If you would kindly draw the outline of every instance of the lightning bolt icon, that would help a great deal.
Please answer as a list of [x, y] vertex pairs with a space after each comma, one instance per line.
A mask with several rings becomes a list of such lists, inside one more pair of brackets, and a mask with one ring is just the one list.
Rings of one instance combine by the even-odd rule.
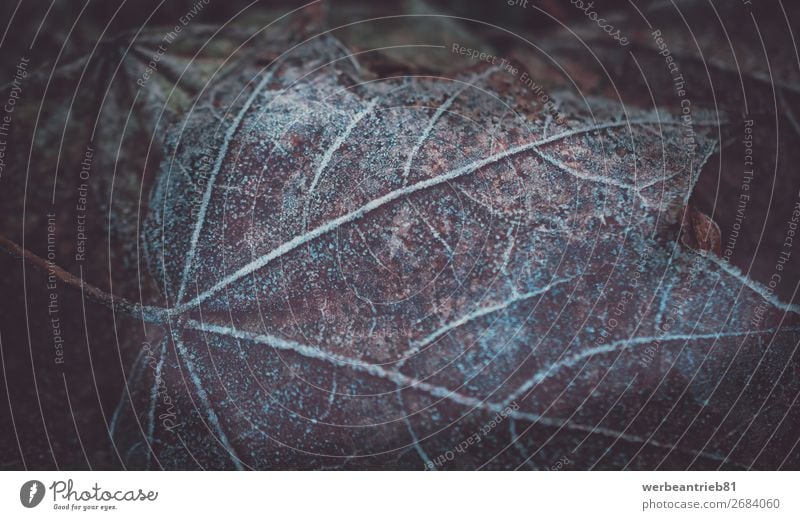
[[32, 483], [29, 492], [29, 504], [33, 502], [32, 501], [36, 493], [38, 487], [36, 482]]

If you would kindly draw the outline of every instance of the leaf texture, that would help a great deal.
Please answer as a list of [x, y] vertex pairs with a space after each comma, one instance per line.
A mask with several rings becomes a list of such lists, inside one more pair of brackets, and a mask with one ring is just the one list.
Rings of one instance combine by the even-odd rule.
[[[561, 100], [567, 123], [557, 126], [506, 71], [486, 66], [449, 76], [378, 77], [364, 70], [332, 36], [320, 36], [283, 54], [268, 66], [246, 66], [206, 92], [169, 133], [145, 228], [149, 265], [161, 288], [172, 320], [152, 359], [140, 358], [133, 400], [119, 419], [146, 424], [146, 437], [128, 451], [127, 463], [146, 467], [327, 468], [426, 467], [502, 413], [504, 419], [447, 468], [546, 467], [562, 453], [573, 453], [581, 468], [734, 467], [773, 463], [769, 451], [755, 452], [723, 433], [729, 424], [781, 420], [763, 407], [773, 393], [749, 388], [737, 367], [755, 365], [777, 384], [783, 380], [798, 328], [796, 308], [782, 303], [718, 257], [687, 247], [680, 238], [684, 213], [701, 169], [719, 149], [714, 114], [695, 112], [694, 147], [687, 148], [682, 123], [665, 112], [625, 108], [600, 98]], [[766, 301], [758, 326], [752, 324], [753, 310]], [[165, 429], [162, 418], [174, 416], [176, 427]], [[170, 402], [165, 403], [159, 387], [169, 388]]]

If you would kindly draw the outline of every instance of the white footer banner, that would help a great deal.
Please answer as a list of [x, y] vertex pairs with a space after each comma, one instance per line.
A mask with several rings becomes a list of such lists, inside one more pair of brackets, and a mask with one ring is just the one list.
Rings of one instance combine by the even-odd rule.
[[446, 518], [498, 518], [512, 514], [516, 517], [546, 518], [550, 515], [589, 515], [600, 518], [700, 518], [800, 518], [800, 474], [796, 472], [581, 472], [556, 471], [550, 472], [477, 472], [473, 473], [397, 472], [265, 472], [258, 473], [206, 472], [0, 472], [0, 509], [3, 518], [78, 518], [141, 519], [147, 515], [183, 515], [197, 513], [205, 519], [240, 514], [258, 513], [267, 518], [305, 518], [388, 519], [431, 518], [438, 514]]

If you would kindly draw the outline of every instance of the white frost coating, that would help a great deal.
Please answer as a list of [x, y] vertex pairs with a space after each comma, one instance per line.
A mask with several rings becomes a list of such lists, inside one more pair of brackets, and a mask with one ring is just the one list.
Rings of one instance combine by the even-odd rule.
[[403, 169], [402, 178], [406, 180], [409, 174], [415, 158], [417, 154], [422, 147], [441, 116], [448, 110], [459, 96], [468, 88], [472, 86], [478, 81], [499, 70], [497, 67], [491, 67], [482, 73], [474, 76], [472, 80], [465, 84], [439, 106], [412, 150]]
[[[166, 337], [160, 345], [159, 354], [159, 358], [154, 372], [153, 381], [150, 398], [150, 405], [148, 410], [147, 437], [148, 445], [153, 447], [155, 431], [155, 418], [158, 401], [159, 386], [161, 381], [163, 370], [164, 361], [166, 356], [166, 344], [167, 342]], [[152, 455], [152, 450], [148, 450], [147, 463], [147, 468], [149, 471]]]
[[196, 320], [187, 320], [186, 328], [241, 339], [259, 344], [263, 344], [276, 349], [293, 352], [302, 356], [327, 362], [337, 366], [345, 366], [394, 383], [401, 387], [410, 387], [438, 398], [451, 401], [464, 406], [496, 413], [503, 412], [516, 419], [560, 429], [564, 429], [605, 436], [614, 439], [619, 439], [634, 443], [690, 453], [696, 456], [720, 461], [724, 458], [714, 454], [693, 450], [682, 450], [669, 443], [664, 443], [611, 429], [578, 424], [571, 421], [518, 410], [509, 410], [507, 405], [464, 395], [444, 387], [423, 382], [395, 371], [347, 357], [325, 352], [317, 347], [303, 344], [268, 334], [260, 334], [224, 326], [201, 322]]
[[522, 301], [542, 295], [559, 285], [566, 283], [576, 278], [575, 276], [557, 280], [547, 284], [541, 288], [522, 294], [517, 294], [510, 298], [494, 305], [479, 308], [474, 311], [446, 324], [422, 339], [413, 343], [413, 348], [409, 350], [408, 355], [411, 355], [420, 349], [432, 343], [442, 336], [457, 328], [482, 317], [502, 310]]
[[[500, 271], [506, 279], [511, 279], [511, 275], [508, 271], [508, 264], [509, 266], [512, 251], [516, 243], [516, 238], [514, 234], [518, 224], [513, 222], [509, 228], [508, 228], [506, 236], [507, 236], [508, 245], [504, 251], [502, 257], [502, 263], [500, 267]], [[516, 295], [517, 293], [516, 286], [512, 283], [512, 289]]]
[[239, 458], [228, 439], [216, 414], [191, 360], [188, 355], [178, 333], [173, 332], [172, 335], [177, 349], [189, 373], [191, 379], [195, 387], [197, 394], [201, 401], [209, 421], [216, 432], [219, 441], [227, 451], [233, 463], [237, 470], [245, 470]]
[[[480, 80], [499, 70], [499, 67], [491, 67], [481, 73], [474, 75], [472, 79], [460, 88], [439, 106], [434, 114], [430, 119], [425, 129], [409, 155], [401, 175], [404, 185], [407, 180], [414, 161], [418, 153], [427, 140], [430, 134], [443, 114], [448, 111], [457, 98], [468, 88], [473, 86]], [[441, 243], [451, 258], [454, 254], [453, 250], [447, 242], [429, 221], [420, 211], [415, 204], [411, 203], [411, 206], [420, 217], [436, 240]]]
[[[336, 218], [286, 242], [264, 255], [250, 262], [222, 279], [209, 289], [187, 302], [180, 304], [172, 309], [171, 314], [178, 315], [202, 303], [231, 284], [269, 264], [276, 259], [307, 243], [344, 225], [359, 219], [365, 215], [389, 203], [406, 196], [445, 183], [476, 171], [482, 168], [523, 152], [534, 150], [541, 146], [569, 137], [608, 128], [653, 124], [660, 122], [652, 119], [638, 119], [634, 120], [608, 122], [603, 124], [571, 130], [546, 138], [517, 146], [442, 174], [393, 191], [375, 199], [351, 212]], [[565, 168], [565, 172], [572, 174], [571, 170]]]
[[422, 446], [418, 436], [411, 423], [410, 417], [406, 409], [401, 392], [402, 388], [398, 386], [397, 398], [404, 416], [403, 418], [408, 431], [411, 437], [413, 446], [425, 466], [432, 470], [436, 470], [427, 453]]
[[328, 149], [324, 153], [309, 189], [309, 196], [313, 194], [324, 172], [331, 160], [334, 154], [345, 142], [361, 120], [373, 111], [379, 100], [374, 99], [361, 111], [353, 117], [343, 132], [339, 135]]
[[695, 334], [680, 334], [622, 339], [606, 344], [584, 350], [574, 355], [565, 358], [552, 364], [545, 370], [539, 371], [529, 380], [518, 388], [508, 399], [509, 403], [514, 401], [537, 384], [550, 377], [563, 368], [573, 367], [582, 360], [597, 355], [622, 350], [632, 346], [647, 344], [655, 341], [666, 342], [712, 339], [727, 337], [739, 337], [749, 335], [755, 336], [779, 332], [799, 332], [800, 328], [774, 328], [765, 330], [752, 330], [735, 332]]
[[627, 190], [635, 189], [635, 186], [631, 184], [617, 181], [607, 177], [589, 174], [580, 172], [558, 160], [535, 149], [531, 150], [543, 160], [571, 175], [576, 178], [580, 179], [609, 185]]
[[[714, 146], [710, 146], [705, 155], [698, 164], [698, 166], [688, 173], [695, 176], [692, 180], [692, 187], [695, 184], [700, 172], [705, 165], [716, 150], [718, 145], [714, 143]], [[637, 191], [641, 194], [642, 191], [659, 183], [668, 181], [682, 174], [687, 173], [683, 170], [680, 170], [668, 176], [655, 178], [637, 187]], [[686, 192], [691, 196], [691, 189]]]
[[199, 208], [197, 221], [192, 234], [189, 249], [181, 278], [177, 301], [181, 302], [186, 288], [188, 276], [193, 264], [197, 243], [205, 222], [206, 215], [216, 179], [221, 169], [234, 136], [241, 126], [242, 122], [256, 99], [267, 85], [274, 73], [274, 69], [265, 74], [248, 98], [226, 131], [207, 183], [201, 204]]
[[786, 312], [790, 312], [800, 314], [800, 306], [795, 304], [785, 303], [778, 298], [762, 284], [745, 276], [737, 267], [721, 259], [714, 255], [700, 255], [705, 259], [718, 266], [724, 271], [732, 276], [775, 307]]
[[443, 246], [451, 258], [454, 254], [453, 249], [435, 228], [430, 222], [424, 214], [419, 210], [415, 204], [411, 203], [411, 207], [420, 218], [426, 226], [430, 232], [433, 237]]

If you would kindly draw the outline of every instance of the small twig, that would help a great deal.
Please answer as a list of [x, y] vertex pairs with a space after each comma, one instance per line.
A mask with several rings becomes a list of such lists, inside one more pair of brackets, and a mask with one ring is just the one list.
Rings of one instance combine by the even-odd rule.
[[152, 323], [168, 323], [170, 314], [168, 309], [159, 307], [145, 306], [108, 293], [95, 286], [84, 281], [55, 264], [40, 257], [3, 236], [0, 234], [0, 248], [13, 256], [21, 259], [31, 266], [40, 271], [54, 276], [64, 284], [80, 290], [91, 300], [113, 310], [117, 310], [134, 317], [141, 317], [144, 321]]

